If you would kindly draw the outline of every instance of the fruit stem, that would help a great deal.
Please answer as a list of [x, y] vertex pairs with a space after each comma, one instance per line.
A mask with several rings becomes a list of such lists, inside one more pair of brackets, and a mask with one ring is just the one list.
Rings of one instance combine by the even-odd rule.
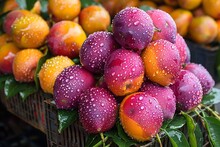
[[157, 132], [156, 137], [160, 145], [160, 147], [163, 147], [159, 134]]
[[[100, 147], [102, 145], [104, 146], [105, 144], [102, 144], [107, 141], [108, 137], [105, 137], [104, 140], [103, 139], [99, 141], [97, 144], [94, 145], [93, 147]], [[100, 133], [100, 136], [103, 136], [104, 137], [104, 135], [101, 135], [101, 133]], [[107, 147], [105, 146], [105, 147]], [[102, 133], [103, 134], [103, 133]], [[102, 137], [101, 138], [102, 138]]]
[[201, 106], [203, 107], [210, 112], [217, 118], [220, 120], [220, 115], [219, 117], [218, 112], [214, 111], [209, 107], [206, 106], [202, 104]]
[[102, 141], [103, 147], [105, 147], [105, 140], [106, 142], [104, 135], [102, 131], [100, 134]]

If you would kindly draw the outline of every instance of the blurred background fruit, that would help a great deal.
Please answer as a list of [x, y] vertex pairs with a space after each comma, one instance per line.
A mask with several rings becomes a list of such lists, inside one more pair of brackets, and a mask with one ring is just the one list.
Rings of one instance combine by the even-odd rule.
[[203, 1], [202, 5], [205, 12], [206, 13], [215, 19], [220, 19], [220, 8], [219, 10], [220, 6], [220, 0], [203, 0], [202, 3]]
[[108, 27], [109, 27], [111, 22], [110, 20], [110, 16], [108, 12], [105, 8], [101, 6], [100, 6], [93, 5], [86, 7], [81, 10], [79, 16], [79, 23], [88, 35], [89, 34], [90, 34], [97, 31], [106, 31]]
[[81, 7], [81, 3], [80, 0], [64, 0], [66, 1], [60, 0], [55, 0], [57, 1], [52, 0], [48, 0], [48, 12], [52, 14], [52, 17], [54, 21], [68, 20], [72, 20], [76, 17], [77, 17], [80, 12]]

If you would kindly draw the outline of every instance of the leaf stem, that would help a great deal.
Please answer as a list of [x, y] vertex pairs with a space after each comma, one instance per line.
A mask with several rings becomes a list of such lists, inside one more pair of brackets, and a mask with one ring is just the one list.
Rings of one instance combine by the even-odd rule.
[[[109, 137], [105, 137], [103, 141], [103, 139], [98, 142], [98, 143], [93, 146], [94, 147], [99, 147], [104, 144], [102, 143], [105, 142], [106, 142], [108, 138]], [[101, 137], [101, 132], [100, 135]], [[103, 134], [103, 133], [102, 132], [102, 134]], [[103, 136], [104, 138], [104, 135]]]
[[159, 134], [157, 132], [156, 137], [160, 145], [160, 147], [163, 147]]
[[200, 105], [203, 107], [213, 114], [216, 118], [220, 120], [220, 117], [217, 112], [212, 110], [211, 108], [204, 105]]

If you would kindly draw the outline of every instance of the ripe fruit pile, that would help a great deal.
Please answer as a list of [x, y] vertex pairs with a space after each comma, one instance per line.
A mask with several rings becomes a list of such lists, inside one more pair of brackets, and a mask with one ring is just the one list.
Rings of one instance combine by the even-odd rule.
[[62, 109], [71, 109], [78, 108], [80, 122], [88, 133], [98, 133], [106, 131], [113, 127], [117, 118], [117, 111], [119, 111], [119, 116], [121, 124], [128, 135], [134, 139], [140, 141], [144, 141], [149, 140], [156, 135], [159, 131], [163, 121], [168, 119], [172, 119], [176, 112], [192, 110], [200, 104], [203, 95], [209, 93], [215, 83], [210, 75], [205, 68], [200, 65], [194, 63], [190, 63], [190, 56], [188, 48], [182, 36], [177, 33], [177, 29], [174, 21], [168, 13], [158, 9], [145, 11], [134, 7], [130, 7], [122, 10], [116, 14], [112, 22], [113, 32], [100, 31], [89, 35], [82, 45], [79, 55], [81, 65], [72, 65], [61, 72], [56, 79], [53, 91], [57, 108]]
[[141, 6], [147, 5], [156, 9], [160, 9], [170, 14], [174, 20], [177, 26], [177, 30], [180, 35], [189, 39], [197, 43], [209, 45], [208, 44], [215, 42], [220, 42], [219, 38], [220, 34], [220, 8], [220, 0], [159, 0], [157, 1], [144, 1], [139, 4]]
[[[69, 0], [64, 3], [64, 1], [58, 0], [55, 2], [49, 0], [49, 9], [53, 19], [56, 23], [50, 27], [45, 20], [38, 15], [25, 10], [19, 10], [11, 11], [6, 17], [4, 21], [4, 29], [7, 34], [12, 37], [14, 47], [12, 52], [6, 56], [7, 50], [0, 48], [0, 70], [4, 73], [12, 73], [12, 70], [16, 80], [20, 82], [32, 82], [38, 61], [44, 55], [38, 48], [45, 44], [45, 43], [53, 57], [46, 60], [39, 72], [38, 76], [42, 90], [46, 93], [53, 94], [55, 102], [57, 108], [67, 110], [78, 109], [79, 117], [81, 123], [84, 129], [89, 133], [100, 133], [111, 129], [115, 124], [118, 117], [125, 131], [129, 136], [138, 141], [148, 141], [158, 133], [164, 120], [172, 119], [176, 112], [185, 111], [189, 111], [195, 108], [200, 104], [203, 95], [208, 94], [215, 84], [211, 76], [203, 66], [194, 63], [190, 63], [190, 57], [189, 50], [182, 36], [178, 34], [175, 22], [169, 14], [159, 9], [144, 11], [135, 7], [129, 7], [122, 10], [114, 16], [112, 23], [112, 32], [105, 31], [110, 22], [110, 18], [102, 6], [97, 6], [87, 7], [79, 13], [78, 6], [73, 6], [71, 3], [80, 4], [78, 0]], [[3, 70], [6, 63], [13, 64], [11, 69]], [[73, 7], [76, 11], [62, 10], [65, 6]], [[79, 58], [80, 61], [79, 66], [70, 59]], [[79, 23], [76, 23], [75, 16], [79, 16]], [[99, 19], [101, 16], [104, 20], [101, 24]], [[94, 14], [89, 12], [94, 10], [98, 10]], [[59, 7], [61, 13], [56, 13]], [[17, 47], [24, 49], [21, 52]], [[8, 36], [2, 36], [6, 40]], [[102, 15], [97, 18], [98, 13]]]

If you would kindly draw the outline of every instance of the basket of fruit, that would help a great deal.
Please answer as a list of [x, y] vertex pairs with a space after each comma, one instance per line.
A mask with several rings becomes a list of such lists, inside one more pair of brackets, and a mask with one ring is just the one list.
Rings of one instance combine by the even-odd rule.
[[[45, 131], [48, 139], [48, 146], [178, 146], [182, 147], [207, 145], [220, 146], [219, 137], [220, 119], [219, 114], [212, 109], [212, 105], [219, 102], [220, 91], [214, 88], [215, 82], [204, 66], [194, 63], [190, 59], [190, 51], [183, 37], [177, 30], [177, 26], [173, 18], [167, 12], [157, 9], [143, 10], [136, 7], [128, 7], [121, 10], [111, 18], [108, 12], [98, 2], [76, 0], [75, 2], [58, 0], [54, 1], [50, 0], [47, 2], [43, 1], [41, 13], [32, 8], [31, 4], [26, 2], [27, 11], [18, 9], [5, 14], [3, 29], [11, 41], [4, 41], [7, 45], [11, 43], [16, 47], [15, 52], [10, 52], [10, 71], [2, 71], [1, 82], [6, 96], [18, 99], [17, 95], [27, 102], [31, 100], [30, 105], [33, 105], [32, 94], [42, 95], [43, 99], [51, 98], [44, 103], [46, 127]], [[2, 51], [7, 52], [8, 47], [0, 47]]]

